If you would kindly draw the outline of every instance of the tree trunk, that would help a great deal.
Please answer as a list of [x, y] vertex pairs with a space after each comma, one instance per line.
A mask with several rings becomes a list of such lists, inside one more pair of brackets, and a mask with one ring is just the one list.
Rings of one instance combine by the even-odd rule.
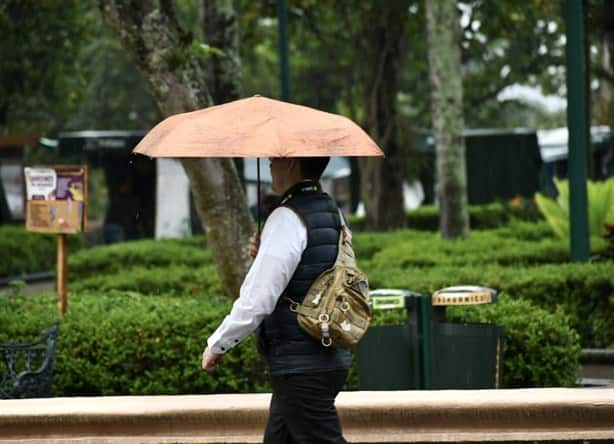
[[[194, 110], [211, 105], [212, 101], [204, 76], [206, 60], [195, 50], [191, 37], [180, 29], [170, 0], [135, 2], [127, 0], [98, 0], [99, 7], [108, 23], [113, 27], [125, 48], [129, 51], [150, 87], [164, 116]], [[247, 251], [248, 239], [252, 229], [252, 221], [234, 164], [230, 159], [181, 159], [189, 178], [197, 209], [215, 259], [226, 297], [236, 298], [249, 262]]]
[[247, 207], [244, 193], [239, 181], [234, 163], [228, 159], [223, 160], [210, 158], [201, 159], [182, 159], [183, 166], [190, 180], [196, 208], [201, 220], [206, 221], [203, 225], [208, 242], [214, 253], [218, 271], [224, 285], [225, 295], [233, 299], [238, 297], [241, 284], [250, 262], [247, 252], [249, 237], [253, 231], [253, 221]]
[[[214, 104], [220, 104], [239, 99], [241, 94], [241, 70], [239, 50], [239, 31], [237, 15], [233, 5], [233, 0], [203, 0], [203, 33], [205, 42], [212, 47], [222, 50], [224, 55], [213, 53], [205, 68], [206, 79]], [[244, 186], [244, 179], [243, 168], [244, 162], [242, 158], [235, 158], [234, 162], [241, 181]]]
[[367, 64], [364, 97], [367, 130], [385, 153], [386, 158], [363, 158], [359, 160], [360, 170], [361, 195], [366, 211], [366, 225], [368, 229], [379, 230], [403, 227], [406, 223], [402, 188], [403, 174], [401, 154], [398, 137], [398, 114], [397, 99], [401, 53], [401, 44], [404, 33], [404, 23], [407, 12], [405, 2], [399, 1], [381, 2], [371, 16], [371, 22], [365, 26], [365, 47], [364, 56]]
[[203, 26], [205, 42], [211, 46], [223, 50], [223, 56], [213, 53], [205, 68], [206, 78], [214, 103], [219, 104], [235, 100], [240, 97], [241, 76], [239, 49], [239, 38], [237, 14], [233, 7], [233, 0], [203, 0], [204, 10]]
[[463, 135], [464, 124], [462, 110], [462, 81], [460, 57], [460, 24], [455, 2], [448, 0], [432, 0], [426, 2], [427, 29], [432, 108], [432, 117], [436, 150], [437, 193], [440, 209], [440, 229], [443, 239], [452, 239], [467, 236], [469, 229], [469, 223], [467, 203], [467, 190], [465, 145]]

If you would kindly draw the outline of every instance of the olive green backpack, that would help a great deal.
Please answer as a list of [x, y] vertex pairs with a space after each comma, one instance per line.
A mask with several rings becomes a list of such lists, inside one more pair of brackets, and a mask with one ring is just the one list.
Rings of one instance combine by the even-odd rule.
[[340, 211], [341, 225], [338, 247], [338, 255], [333, 266], [318, 276], [309, 289], [301, 304], [286, 297], [285, 298], [290, 304], [290, 309], [297, 313], [298, 322], [303, 331], [321, 342], [323, 346], [343, 349], [355, 347], [368, 328], [372, 315], [369, 300], [369, 290], [367, 276], [357, 267], [352, 244], [352, 235], [344, 220], [343, 216]]

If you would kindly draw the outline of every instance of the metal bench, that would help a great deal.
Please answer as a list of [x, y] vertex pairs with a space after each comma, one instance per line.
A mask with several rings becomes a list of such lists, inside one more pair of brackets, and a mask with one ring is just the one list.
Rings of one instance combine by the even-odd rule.
[[53, 376], [53, 368], [59, 324], [59, 320], [54, 323], [52, 327], [42, 333], [37, 341], [30, 343], [0, 343], [0, 399], [36, 398], [43, 397], [49, 397]]

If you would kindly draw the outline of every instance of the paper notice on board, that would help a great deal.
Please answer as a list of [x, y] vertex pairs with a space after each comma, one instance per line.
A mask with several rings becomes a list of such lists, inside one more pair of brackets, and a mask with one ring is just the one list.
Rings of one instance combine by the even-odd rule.
[[50, 168], [35, 168], [25, 167], [25, 174], [27, 197], [28, 200], [55, 200], [56, 187], [57, 183], [57, 176], [55, 170]]
[[65, 200], [84, 201], [84, 174], [83, 170], [79, 170], [72, 173], [66, 172], [59, 172], [57, 176], [57, 183], [56, 200]]
[[70, 200], [62, 200], [50, 201], [37, 200], [28, 202], [27, 209], [26, 228], [30, 231], [54, 233], [76, 233], [81, 231], [83, 212], [83, 203]]

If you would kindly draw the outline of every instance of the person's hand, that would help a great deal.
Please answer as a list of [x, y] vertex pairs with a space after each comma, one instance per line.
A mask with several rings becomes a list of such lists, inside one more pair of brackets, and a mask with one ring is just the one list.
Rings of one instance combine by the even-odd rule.
[[258, 252], [259, 246], [259, 235], [258, 233], [254, 233], [250, 238], [249, 250], [249, 254], [250, 258], [255, 259], [256, 256]]
[[203, 352], [202, 363], [202, 368], [206, 371], [210, 373], [217, 369], [221, 360], [223, 356], [222, 354], [217, 354], [213, 352], [207, 347]]

